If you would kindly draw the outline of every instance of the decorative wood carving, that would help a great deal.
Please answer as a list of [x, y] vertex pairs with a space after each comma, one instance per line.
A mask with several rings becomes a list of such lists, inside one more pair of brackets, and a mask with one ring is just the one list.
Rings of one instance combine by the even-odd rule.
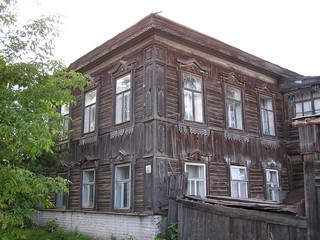
[[195, 135], [210, 136], [210, 130], [206, 128], [196, 127], [191, 127], [190, 125], [190, 127], [180, 124], [179, 123], [178, 128], [180, 133], [186, 133], [190, 132], [190, 133]]
[[120, 129], [110, 132], [110, 137], [111, 139], [125, 135], [130, 134], [132, 134], [134, 129], [134, 126], [133, 125], [125, 128]]
[[96, 143], [98, 139], [97, 135], [93, 135], [95, 136], [86, 136], [79, 140], [79, 145], [84, 145], [89, 144]]
[[276, 159], [270, 158], [268, 160], [264, 161], [262, 161], [262, 168], [265, 169], [276, 169], [281, 170], [282, 166], [280, 162], [275, 160]]
[[151, 93], [149, 90], [146, 94], [146, 103], [145, 101], [146, 109], [146, 116], [149, 117], [151, 116], [152, 112], [152, 98]]
[[148, 48], [150, 49], [145, 50], [145, 60], [149, 60], [152, 59], [152, 48]]
[[115, 157], [113, 159], [112, 157], [110, 162], [113, 163], [117, 163], [132, 162], [134, 158], [134, 156], [129, 154], [124, 150], [119, 150], [118, 155]]
[[152, 135], [153, 137], [152, 130], [152, 124], [146, 124], [145, 127], [145, 148], [147, 153], [150, 153], [152, 150], [152, 144], [153, 146], [152, 141], [153, 143]]
[[119, 75], [123, 73], [124, 72], [125, 72], [129, 71], [133, 69], [137, 63], [137, 61], [135, 60], [125, 61], [121, 60], [110, 72], [109, 70], [109, 74], [114, 75]]
[[261, 145], [269, 146], [270, 147], [275, 148], [279, 148], [280, 146], [280, 141], [276, 139], [272, 139], [260, 138], [260, 141]]
[[245, 143], [249, 142], [249, 137], [244, 135], [241, 135], [233, 133], [226, 131], [224, 133], [225, 140], [226, 139], [234, 141], [238, 141], [245, 142]]
[[165, 96], [164, 92], [165, 78], [165, 73], [163, 67], [164, 66], [157, 65], [156, 70], [156, 77], [157, 95], [157, 111], [159, 116], [164, 116], [164, 110], [165, 112], [164, 106]]
[[165, 61], [166, 59], [166, 54], [164, 53], [166, 53], [165, 49], [161, 48], [157, 46], [155, 48], [156, 53], [156, 57], [158, 60]]
[[233, 72], [228, 73], [224, 72], [220, 72], [220, 76], [225, 82], [241, 87], [242, 87], [246, 84], [244, 82], [240, 81], [240, 78]]
[[210, 71], [210, 68], [203, 66], [194, 58], [187, 60], [185, 60], [178, 58], [176, 60], [178, 63], [180, 68], [186, 68], [186, 70], [190, 72], [194, 72], [205, 75], [207, 76], [209, 71]]
[[189, 155], [186, 157], [185, 161], [196, 162], [202, 162], [207, 163], [211, 158], [211, 156], [210, 155], [206, 155], [202, 153], [199, 149], [197, 149], [192, 152], [187, 154]]
[[158, 110], [158, 115], [161, 117], [165, 116], [164, 115], [164, 93], [163, 91], [159, 91], [157, 95], [158, 102], [157, 106]]
[[165, 147], [165, 128], [163, 124], [159, 124], [161, 125], [158, 125], [157, 132], [157, 139], [158, 151], [160, 152], [164, 152], [165, 148], [164, 145]]

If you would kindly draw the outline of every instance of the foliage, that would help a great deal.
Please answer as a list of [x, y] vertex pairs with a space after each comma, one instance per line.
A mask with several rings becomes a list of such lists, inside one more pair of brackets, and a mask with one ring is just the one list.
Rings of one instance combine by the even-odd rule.
[[[178, 238], [179, 233], [178, 230], [178, 223], [174, 223], [170, 224], [168, 228], [170, 231], [170, 240], [177, 240]], [[162, 237], [160, 234], [156, 236], [155, 240], [166, 240], [167, 238]]]
[[[0, 239], [5, 240], [30, 240], [28, 239], [37, 240], [45, 240], [43, 239], [50, 240], [88, 240], [92, 239], [88, 237], [77, 233], [67, 232], [63, 230], [55, 224], [56, 226], [53, 231], [50, 230], [50, 226], [48, 229], [47, 225], [43, 227], [16, 228], [11, 230], [10, 232], [6, 231], [1, 231], [0, 229]], [[53, 221], [49, 224], [54, 225]]]
[[74, 103], [73, 91], [82, 90], [88, 83], [86, 77], [81, 74], [67, 69], [61, 62], [54, 59], [54, 40], [58, 35], [58, 28], [61, 23], [58, 17], [46, 16], [21, 24], [16, 13], [17, 0], [0, 0], [0, 180], [1, 184], [0, 193], [0, 225], [4, 228], [11, 226], [24, 225], [26, 220], [30, 220], [36, 204], [45, 207], [51, 206], [49, 200], [49, 192], [67, 190], [65, 181], [48, 177], [38, 174], [51, 167], [56, 166], [57, 158], [54, 154], [53, 148], [63, 132], [61, 122], [64, 117], [57, 111], [61, 105]]

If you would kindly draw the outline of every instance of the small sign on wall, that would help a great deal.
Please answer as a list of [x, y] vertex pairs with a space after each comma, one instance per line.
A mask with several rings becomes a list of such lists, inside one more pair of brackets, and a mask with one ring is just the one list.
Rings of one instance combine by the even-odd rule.
[[146, 165], [146, 174], [150, 174], [151, 172], [151, 165]]

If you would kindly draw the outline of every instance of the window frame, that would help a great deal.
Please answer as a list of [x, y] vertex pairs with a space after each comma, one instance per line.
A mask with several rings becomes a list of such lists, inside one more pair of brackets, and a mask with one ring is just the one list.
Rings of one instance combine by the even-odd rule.
[[[90, 169], [86, 169], [82, 170], [82, 181], [81, 188], [82, 186], [81, 199], [81, 208], [86, 209], [92, 209], [95, 207], [95, 203], [96, 195], [95, 197], [96, 185], [96, 173], [95, 169], [91, 168]], [[85, 179], [84, 174], [88, 172], [93, 172], [93, 182], [84, 183]], [[89, 185], [87, 186], [93, 186], [92, 190], [92, 194], [88, 193], [86, 194], [85, 187], [85, 186]], [[88, 194], [88, 205], [84, 205], [84, 203], [87, 203], [84, 201], [85, 193], [87, 196]], [[92, 195], [92, 202], [90, 205], [90, 195]], [[90, 187], [89, 190], [91, 189]]]
[[[242, 88], [230, 84], [226, 84], [225, 87], [225, 101], [226, 121], [226, 125], [228, 129], [232, 129], [240, 131], [244, 131], [244, 112], [243, 95]], [[240, 99], [238, 101], [237, 99], [228, 97], [228, 91], [230, 88], [238, 90], [240, 95]], [[232, 105], [235, 110], [233, 110], [233, 117], [235, 118], [234, 123], [236, 124], [235, 127], [231, 126], [230, 120], [229, 109], [229, 103], [232, 103]], [[240, 112], [241, 116], [239, 117], [237, 113], [237, 108], [236, 103], [238, 103], [240, 107]], [[241, 127], [236, 125], [238, 125], [237, 120], [240, 119], [241, 123]]]
[[[82, 127], [82, 131], [83, 135], [89, 134], [95, 132], [97, 128], [97, 110], [98, 90], [96, 87], [85, 92], [83, 96], [83, 116]], [[95, 102], [90, 104], [86, 105], [86, 98], [87, 94], [94, 92], [95, 90]], [[86, 132], [86, 118], [87, 108], [89, 112], [88, 130]], [[94, 116], [94, 120], [90, 121], [91, 115], [91, 109], [94, 105], [94, 114], [91, 116]], [[90, 127], [92, 121], [94, 124], [94, 129], [92, 130], [91, 131]]]
[[[182, 78], [182, 101], [183, 121], [193, 122], [195, 123], [204, 124], [205, 122], [205, 108], [204, 103], [205, 101], [204, 96], [205, 98], [204, 89], [204, 78], [202, 75], [183, 70], [181, 74]], [[198, 90], [185, 87], [186, 75], [193, 76], [200, 79], [200, 85], [201, 90]], [[185, 91], [191, 92], [192, 112], [192, 119], [186, 118], [186, 96]], [[201, 97], [201, 108], [196, 107], [196, 95], [200, 95]], [[199, 121], [196, 119], [197, 113], [198, 113], [201, 112], [201, 118]]]
[[[56, 192], [55, 195], [55, 207], [58, 209], [67, 209], [68, 201], [68, 193], [61, 191], [63, 192]], [[68, 179], [68, 175], [65, 171], [64, 173], [58, 173], [57, 176], [62, 178], [64, 179]], [[59, 203], [61, 202], [61, 206], [60, 203], [58, 206], [58, 200], [61, 199], [62, 199]]]
[[[187, 166], [196, 166], [203, 167], [203, 179], [199, 178], [190, 179], [190, 174], [188, 174], [187, 192], [186, 194], [189, 195], [191, 195], [191, 189], [190, 180], [191, 182], [192, 180], [196, 195], [195, 196], [205, 197], [207, 193], [207, 184], [206, 186], [207, 179], [206, 164], [202, 163], [193, 163], [187, 162], [186, 161], [184, 170], [187, 174], [188, 173], [187, 168]], [[199, 192], [197, 188], [197, 183], [199, 182], [202, 181], [203, 183], [203, 195], [199, 194]]]
[[[132, 204], [132, 198], [133, 194], [132, 187], [133, 176], [131, 163], [125, 163], [121, 164], [118, 164], [114, 166], [114, 174], [113, 193], [113, 209], [115, 210], [122, 211], [126, 211], [131, 210]], [[117, 180], [118, 171], [116, 170], [124, 167], [129, 167], [129, 178], [127, 179], [123, 179]], [[128, 206], [124, 206], [124, 200], [125, 195], [124, 190], [124, 183], [128, 183], [127, 192], [128, 190], [127, 202]], [[118, 192], [117, 184], [119, 183], [121, 184], [120, 191], [120, 204], [118, 204], [118, 200], [117, 195], [118, 197], [117, 190]]]
[[[266, 199], [269, 200], [279, 202], [281, 202], [281, 190], [280, 183], [279, 170], [277, 169], [271, 169], [267, 168], [269, 169], [265, 169], [265, 185]], [[277, 180], [276, 182], [272, 182], [268, 181], [268, 173], [275, 172]], [[269, 184], [275, 184], [278, 186], [269, 186]], [[276, 191], [277, 193], [278, 200], [276, 197]]]
[[[275, 111], [273, 98], [271, 97], [260, 95], [259, 98], [260, 119], [261, 129], [262, 135], [265, 136], [275, 137], [277, 132], [276, 129], [276, 115]], [[266, 100], [271, 102], [271, 106], [272, 108], [271, 110], [262, 106], [262, 101], [266, 101]], [[266, 120], [267, 124], [267, 132], [265, 132], [264, 125], [264, 120]], [[269, 114], [272, 113], [272, 122], [271, 121], [270, 123]], [[263, 112], [266, 112], [267, 116], [266, 115], [266, 119], [263, 119], [264, 116]], [[273, 127], [273, 134], [271, 131], [272, 128], [271, 123], [272, 123]]]
[[[247, 167], [244, 166], [230, 165], [230, 196], [236, 198], [249, 198], [249, 180], [248, 171]], [[245, 180], [237, 179], [233, 179], [232, 169], [236, 169], [234, 168], [240, 169], [244, 169], [245, 171]], [[245, 195], [244, 197], [240, 195], [242, 191], [241, 190], [241, 184], [244, 183], [245, 183]], [[234, 196], [234, 190], [233, 183], [237, 183], [237, 196]]]
[[[315, 105], [316, 100], [320, 105], [320, 92], [318, 91], [311, 91], [309, 92], [301, 92], [294, 95], [293, 103], [294, 105], [294, 118], [300, 118], [307, 117], [320, 114], [320, 108], [316, 108], [316, 103]], [[306, 103], [310, 101], [311, 109], [310, 111], [305, 111], [304, 109], [305, 107], [304, 103]], [[301, 105], [301, 112], [298, 113], [302, 115], [297, 116], [297, 104], [300, 103]], [[310, 98], [306, 99], [302, 98], [307, 94], [310, 94]], [[296, 100], [298, 96], [302, 99], [297, 100]], [[312, 112], [309, 114], [307, 114], [307, 112]], [[319, 96], [314, 96], [317, 94]]]
[[[113, 105], [115, 110], [113, 116], [114, 114], [113, 121], [115, 126], [116, 126], [128, 123], [132, 121], [133, 105], [133, 90], [132, 92], [133, 86], [133, 75], [131, 71], [114, 78], [114, 85], [113, 89], [114, 89], [113, 95], [114, 103]], [[117, 92], [117, 84], [119, 80], [123, 80], [124, 79], [129, 76], [130, 80], [130, 87], [119, 92]], [[117, 122], [117, 98], [118, 96], [122, 96], [121, 107], [121, 121]], [[129, 98], [128, 96], [129, 101], [130, 101], [128, 105], [129, 109], [129, 113], [127, 114], [128, 118], [129, 119], [124, 119], [125, 113], [124, 115], [125, 107], [125, 101], [122, 100], [125, 99], [125, 94], [129, 92]]]
[[[70, 124], [71, 108], [71, 104], [64, 104], [60, 106], [60, 113], [63, 117], [63, 119], [61, 121], [62, 128], [61, 139], [59, 140], [67, 140], [69, 137], [69, 132], [71, 128]], [[63, 112], [64, 107], [67, 107], [68, 111], [67, 112]]]

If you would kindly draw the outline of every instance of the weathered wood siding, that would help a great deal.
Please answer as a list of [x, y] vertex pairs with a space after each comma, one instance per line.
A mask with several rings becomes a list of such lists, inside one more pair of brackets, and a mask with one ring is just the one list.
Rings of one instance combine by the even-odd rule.
[[306, 219], [302, 217], [298, 217], [282, 214], [259, 211], [234, 208], [227, 207], [219, 205], [212, 205], [204, 203], [194, 202], [181, 199], [178, 203], [178, 221], [179, 239], [183, 240], [194, 239], [223, 239], [236, 240], [259, 239], [271, 239], [294, 240], [298, 240], [307, 239], [307, 230]]

